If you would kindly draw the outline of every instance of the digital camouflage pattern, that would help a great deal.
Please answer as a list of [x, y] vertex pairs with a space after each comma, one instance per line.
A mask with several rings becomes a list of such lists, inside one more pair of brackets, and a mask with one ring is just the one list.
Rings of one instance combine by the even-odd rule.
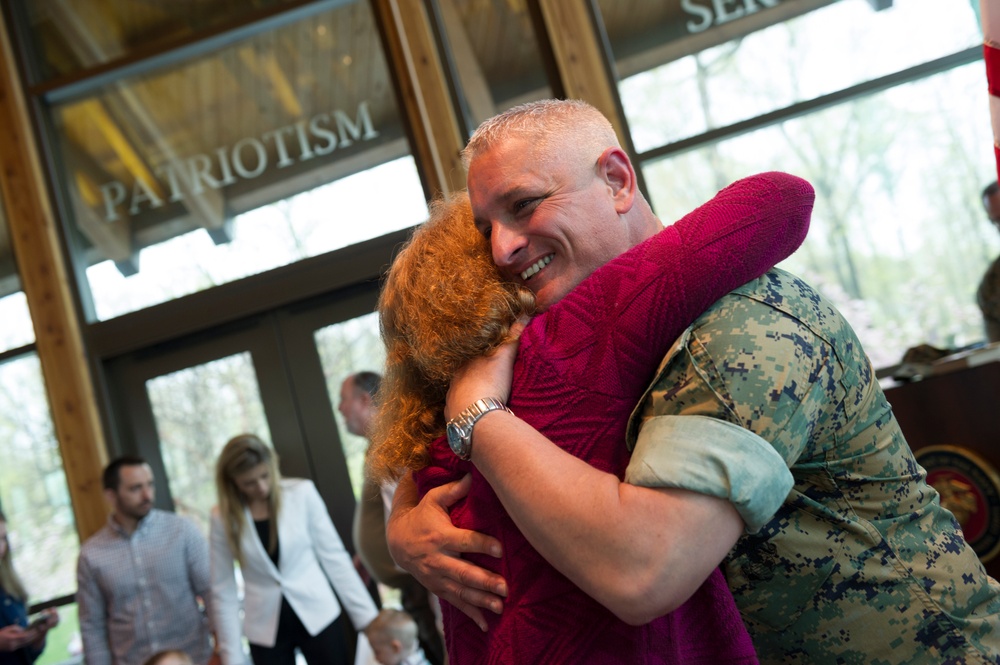
[[[771, 443], [791, 470], [795, 485], [776, 514], [759, 532], [742, 536], [722, 566], [763, 663], [890, 665], [960, 663], [1000, 663], [1000, 586], [989, 577], [913, 457], [854, 332], [835, 308], [801, 280], [778, 269], [720, 299], [683, 334], [668, 354], [636, 415], [644, 423], [654, 417], [692, 414], [720, 418], [750, 430]], [[685, 487], [685, 478], [670, 478], [670, 468], [656, 470], [667, 486]], [[740, 449], [733, 449], [729, 463], [739, 463]]]

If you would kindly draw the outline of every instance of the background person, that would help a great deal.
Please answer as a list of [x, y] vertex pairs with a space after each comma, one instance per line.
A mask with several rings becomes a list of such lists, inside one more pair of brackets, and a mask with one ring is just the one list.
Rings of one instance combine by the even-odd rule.
[[[757, 663], [751, 644], [724, 580], [718, 570], [681, 608], [643, 627], [628, 626], [557, 572], [527, 543], [480, 474], [442, 441], [427, 442], [444, 428], [443, 407], [449, 380], [472, 357], [486, 354], [503, 341], [518, 316], [533, 311], [534, 299], [526, 288], [501, 282], [489, 254], [489, 244], [474, 226], [467, 197], [459, 196], [434, 204], [430, 221], [421, 226], [393, 263], [378, 304], [388, 363], [371, 462], [375, 472], [410, 467], [422, 491], [472, 472], [470, 495], [450, 508], [454, 524], [494, 535], [509, 555], [502, 560], [476, 559], [504, 576], [510, 589], [504, 614], [488, 618], [488, 632], [478, 631], [464, 614], [445, 606], [445, 625], [451, 662], [582, 663]], [[628, 415], [649, 378], [648, 365], [664, 353], [676, 334], [715, 298], [786, 257], [804, 239], [813, 200], [812, 188], [799, 178], [773, 172], [745, 179], [725, 189], [707, 204], [595, 272], [577, 290], [533, 320], [521, 336], [520, 359], [511, 409], [543, 430], [563, 449], [603, 470], [620, 475], [628, 463], [628, 450], [621, 444]], [[619, 181], [624, 162], [609, 154], [609, 183]]]
[[8, 537], [8, 528], [6, 516], [0, 510], [0, 665], [27, 665], [34, 662], [44, 649], [47, 633], [59, 623], [58, 613], [53, 609], [47, 610], [29, 625], [27, 613], [27, 593], [13, 566]]
[[[640, 625], [674, 607], [724, 559], [728, 582], [763, 663], [888, 662], [897, 663], [1000, 662], [1000, 586], [990, 578], [912, 456], [856, 336], [836, 309], [801, 280], [776, 269], [720, 299], [680, 336], [660, 365], [631, 422], [628, 441], [634, 449], [624, 483], [566, 453], [518, 416], [498, 409], [475, 425], [472, 460], [532, 545], [561, 572], [621, 618]], [[470, 195], [477, 225], [490, 238], [494, 260], [504, 278], [528, 285], [544, 308], [558, 302], [604, 263], [648, 237], [648, 225], [623, 213], [600, 174], [602, 147], [584, 140], [588, 133], [604, 131], [604, 150], [617, 150], [613, 131], [595, 109], [576, 101], [546, 101], [514, 108], [482, 124], [468, 145]], [[501, 601], [503, 580], [454, 557], [456, 553], [499, 553], [496, 541], [450, 525], [447, 510], [468, 488], [456, 483], [416, 504], [412, 489], [400, 483], [389, 524], [389, 544], [396, 560], [441, 597], [469, 607], [493, 607]], [[451, 384], [445, 411], [450, 418], [483, 396], [507, 400], [517, 350], [507, 345], [491, 356], [472, 361]], [[754, 509], [776, 498], [770, 480], [790, 472], [795, 483], [771, 515]], [[527, 272], [540, 256], [550, 258], [540, 273]]]
[[208, 550], [206, 540], [194, 522], [178, 515], [153, 508], [155, 485], [151, 468], [141, 457], [124, 456], [109, 462], [103, 473], [104, 496], [113, 510], [106, 525], [81, 546], [77, 569], [79, 618], [85, 658], [88, 665], [140, 665], [153, 654], [166, 648], [178, 648], [189, 654], [196, 663], [207, 663], [212, 655], [209, 622], [200, 602], [210, 604]]
[[[385, 525], [395, 487], [395, 482], [376, 483], [371, 477], [366, 465], [362, 489], [354, 517], [352, 534], [359, 563], [380, 583], [400, 590], [400, 604], [417, 624], [420, 645], [431, 665], [443, 665], [445, 651], [439, 621], [436, 599], [408, 573], [396, 565], [392, 559], [386, 542]], [[349, 376], [342, 382], [338, 408], [350, 433], [370, 440], [370, 428], [377, 412], [377, 396], [381, 383], [381, 374], [369, 371], [362, 371]]]
[[[983, 316], [987, 341], [992, 342], [1000, 341], [1000, 256], [988, 268], [977, 290], [977, 302]], [[995, 181], [982, 190], [982, 202], [988, 218], [993, 225], [1000, 231], [1000, 185]]]
[[[297, 647], [310, 665], [339, 665], [350, 662], [341, 615], [341, 601], [356, 629], [363, 630], [378, 613], [373, 601], [357, 573], [314, 484], [308, 479], [281, 479], [276, 454], [259, 437], [247, 433], [230, 439], [220, 454], [215, 470], [219, 504], [212, 512], [210, 533], [213, 607], [223, 665], [239, 665], [245, 662], [240, 636], [246, 635], [254, 665], [294, 665]], [[245, 586], [243, 627], [241, 631], [234, 562], [238, 560]]]
[[430, 665], [419, 645], [417, 625], [413, 618], [404, 611], [384, 608], [366, 630], [366, 634], [373, 650], [376, 660], [382, 665]]

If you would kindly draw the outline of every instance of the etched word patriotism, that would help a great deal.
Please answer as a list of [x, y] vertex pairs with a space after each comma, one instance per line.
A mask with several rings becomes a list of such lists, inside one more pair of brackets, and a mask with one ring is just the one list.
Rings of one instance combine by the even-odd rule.
[[[238, 181], [254, 179], [273, 166], [279, 169], [304, 161], [332, 153], [335, 149], [348, 147], [357, 141], [368, 141], [380, 135], [373, 126], [366, 100], [359, 104], [354, 120], [341, 110], [319, 113], [309, 118], [254, 136], [242, 138], [231, 146], [221, 146], [210, 154], [200, 153], [183, 159], [169, 160], [153, 169], [162, 187], [155, 188], [141, 178], [136, 178], [131, 185], [115, 180], [100, 186], [103, 203], [103, 219], [107, 222], [118, 220], [124, 209], [131, 217], [143, 210], [157, 209], [169, 202], [179, 202], [188, 195], [200, 195], [208, 189], [220, 189]], [[270, 143], [276, 158], [272, 165], [268, 147]], [[156, 191], [165, 192], [166, 201]]]

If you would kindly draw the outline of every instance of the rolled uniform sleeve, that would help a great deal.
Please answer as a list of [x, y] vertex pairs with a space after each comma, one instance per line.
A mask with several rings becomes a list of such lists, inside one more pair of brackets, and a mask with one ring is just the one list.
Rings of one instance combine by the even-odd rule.
[[631, 461], [626, 471], [625, 482], [644, 487], [684, 489], [729, 500], [743, 518], [748, 533], [755, 533], [772, 517], [787, 496], [793, 484], [793, 478], [783, 459], [768, 442], [750, 431], [722, 420], [701, 416], [659, 416], [647, 420], [640, 429]]
[[[771, 519], [793, 490], [799, 474], [825, 473], [825, 453], [811, 449], [817, 435], [833, 436], [829, 412], [844, 399], [844, 388], [857, 379], [844, 376], [827, 340], [816, 333], [820, 325], [783, 312], [781, 293], [775, 294], [787, 274], [774, 271], [720, 299], [675, 341], [629, 423], [627, 441], [634, 450], [625, 480], [636, 485], [685, 489], [730, 500], [744, 519], [748, 533], [755, 533]], [[822, 311], [833, 319], [834, 310]]]

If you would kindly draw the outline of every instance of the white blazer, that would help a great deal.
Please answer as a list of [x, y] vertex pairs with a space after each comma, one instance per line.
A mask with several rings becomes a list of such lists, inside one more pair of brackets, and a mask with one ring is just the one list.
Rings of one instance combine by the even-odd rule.
[[241, 570], [244, 581], [244, 618], [242, 632], [239, 623], [239, 603], [234, 572], [234, 560], [217, 507], [212, 512], [210, 529], [212, 610], [219, 648], [224, 665], [244, 665], [247, 661], [242, 647], [241, 632], [254, 644], [267, 647], [275, 645], [282, 595], [286, 599], [310, 634], [315, 636], [341, 614], [338, 595], [357, 630], [365, 628], [377, 614], [375, 604], [357, 573], [347, 552], [312, 481], [304, 479], [282, 479], [281, 484], [281, 506], [278, 518], [279, 566], [275, 566], [260, 539], [247, 508], [241, 542], [243, 557]]

